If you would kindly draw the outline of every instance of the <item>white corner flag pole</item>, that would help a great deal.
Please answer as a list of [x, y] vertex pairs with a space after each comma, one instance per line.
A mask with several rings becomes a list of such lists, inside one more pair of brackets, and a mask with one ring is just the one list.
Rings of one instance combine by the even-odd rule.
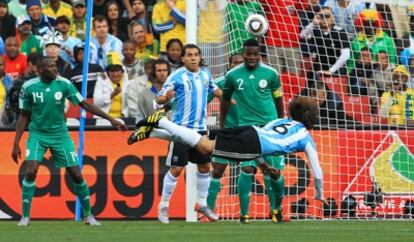
[[[86, 26], [85, 37], [84, 54], [82, 76], [82, 86], [81, 93], [84, 99], [86, 99], [87, 89], [88, 68], [90, 47], [91, 25], [93, 0], [87, 0]], [[86, 111], [83, 109], [81, 109], [80, 123], [79, 130], [79, 143], [78, 154], [81, 171], [82, 170], [83, 164], [84, 139], [85, 121], [86, 115]], [[78, 221], [81, 219], [81, 207], [80, 202], [78, 197], [76, 200], [75, 216], [75, 220]]]

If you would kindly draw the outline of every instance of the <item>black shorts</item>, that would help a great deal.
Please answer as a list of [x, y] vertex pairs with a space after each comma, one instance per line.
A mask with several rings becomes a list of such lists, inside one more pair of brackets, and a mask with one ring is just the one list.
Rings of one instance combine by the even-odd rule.
[[[170, 142], [168, 156], [167, 154], [166, 165], [169, 166], [173, 166], [182, 167], [186, 166], [189, 162], [196, 164], [205, 164], [211, 162], [211, 156], [209, 155], [204, 155], [199, 153], [196, 149], [191, 147], [192, 146], [187, 145], [177, 142]], [[201, 131], [203, 132], [198, 132], [199, 134], [204, 135], [208, 132], [205, 131]]]
[[234, 161], [241, 161], [252, 160], [261, 156], [261, 150], [260, 141], [256, 130], [251, 126], [236, 127], [238, 128], [223, 129], [210, 132], [209, 137], [211, 139], [215, 138], [215, 145], [212, 156], [220, 157]]

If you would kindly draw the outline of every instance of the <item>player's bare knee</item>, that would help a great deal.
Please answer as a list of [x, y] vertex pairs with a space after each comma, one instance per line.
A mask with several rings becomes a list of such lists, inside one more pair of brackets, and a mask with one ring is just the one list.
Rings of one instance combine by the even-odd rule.
[[207, 136], [202, 136], [200, 140], [196, 146], [196, 148], [201, 154], [208, 155], [212, 154], [212, 153], [214, 146], [214, 141], [209, 139]]
[[275, 170], [278, 172], [271, 173], [269, 174], [270, 178], [277, 181], [281, 177], [281, 173], [280, 170]]
[[66, 168], [66, 169], [72, 179], [73, 182], [77, 184], [79, 184], [83, 182], [84, 180], [80, 170], [79, 167], [70, 167]]
[[175, 178], [176, 176], [176, 178], [180, 176], [184, 169], [184, 167], [172, 167], [170, 168], [170, 172]]
[[38, 167], [38, 163], [35, 161], [26, 161], [26, 165], [25, 178], [26, 181], [33, 182], [36, 178]]
[[254, 174], [256, 172], [256, 168], [255, 168], [251, 166], [245, 166], [247, 167], [242, 167], [242, 171], [247, 174]]
[[207, 163], [203, 164], [198, 164], [197, 166], [198, 172], [203, 173], [209, 173], [210, 171], [210, 163]]
[[207, 148], [204, 144], [205, 143], [198, 143], [196, 146], [197, 151], [202, 154], [204, 155], [208, 155], [211, 153], [208, 153], [208, 149]]
[[223, 172], [219, 170], [215, 170], [215, 168], [211, 173], [212, 178], [217, 179], [221, 179], [223, 175]]
[[213, 169], [211, 173], [212, 177], [215, 179], [221, 179], [227, 166], [228, 165], [224, 164], [213, 163]]
[[35, 181], [36, 177], [36, 171], [34, 170], [26, 170], [25, 176], [25, 180], [29, 182], [31, 182]]

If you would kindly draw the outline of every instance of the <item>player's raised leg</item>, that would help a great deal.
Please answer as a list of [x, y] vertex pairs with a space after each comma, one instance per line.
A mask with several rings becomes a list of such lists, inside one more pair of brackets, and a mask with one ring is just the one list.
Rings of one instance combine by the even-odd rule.
[[155, 128], [157, 128], [160, 120], [164, 117], [165, 117], [165, 114], [164, 110], [158, 110], [153, 114], [148, 116], [141, 120], [137, 122], [136, 127], [136, 129], [138, 129], [143, 126], [147, 126]]
[[[158, 121], [157, 125], [159, 129], [153, 129], [149, 126], [140, 126], [129, 136], [128, 140], [128, 144], [131, 144], [137, 141], [140, 141], [151, 137], [155, 138], [159, 138], [171, 141], [177, 141], [188, 145], [194, 148], [200, 140], [201, 136], [197, 131], [181, 126], [169, 120], [163, 116]], [[167, 131], [167, 133], [160, 130], [163, 129]], [[148, 117], [144, 119], [142, 120], [148, 119]], [[140, 123], [141, 121], [137, 122]]]

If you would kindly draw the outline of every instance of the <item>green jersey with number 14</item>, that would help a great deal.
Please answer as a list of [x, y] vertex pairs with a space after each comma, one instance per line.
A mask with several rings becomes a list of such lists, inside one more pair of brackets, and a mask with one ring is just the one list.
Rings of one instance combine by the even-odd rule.
[[65, 120], [65, 100], [66, 98], [76, 105], [83, 101], [83, 98], [74, 85], [68, 80], [60, 76], [49, 83], [44, 82], [39, 78], [35, 78], [28, 81], [22, 86], [19, 99], [19, 108], [30, 112], [31, 116], [31, 120], [29, 124], [29, 131], [32, 131], [45, 133], [58, 134], [66, 133], [68, 131]]

